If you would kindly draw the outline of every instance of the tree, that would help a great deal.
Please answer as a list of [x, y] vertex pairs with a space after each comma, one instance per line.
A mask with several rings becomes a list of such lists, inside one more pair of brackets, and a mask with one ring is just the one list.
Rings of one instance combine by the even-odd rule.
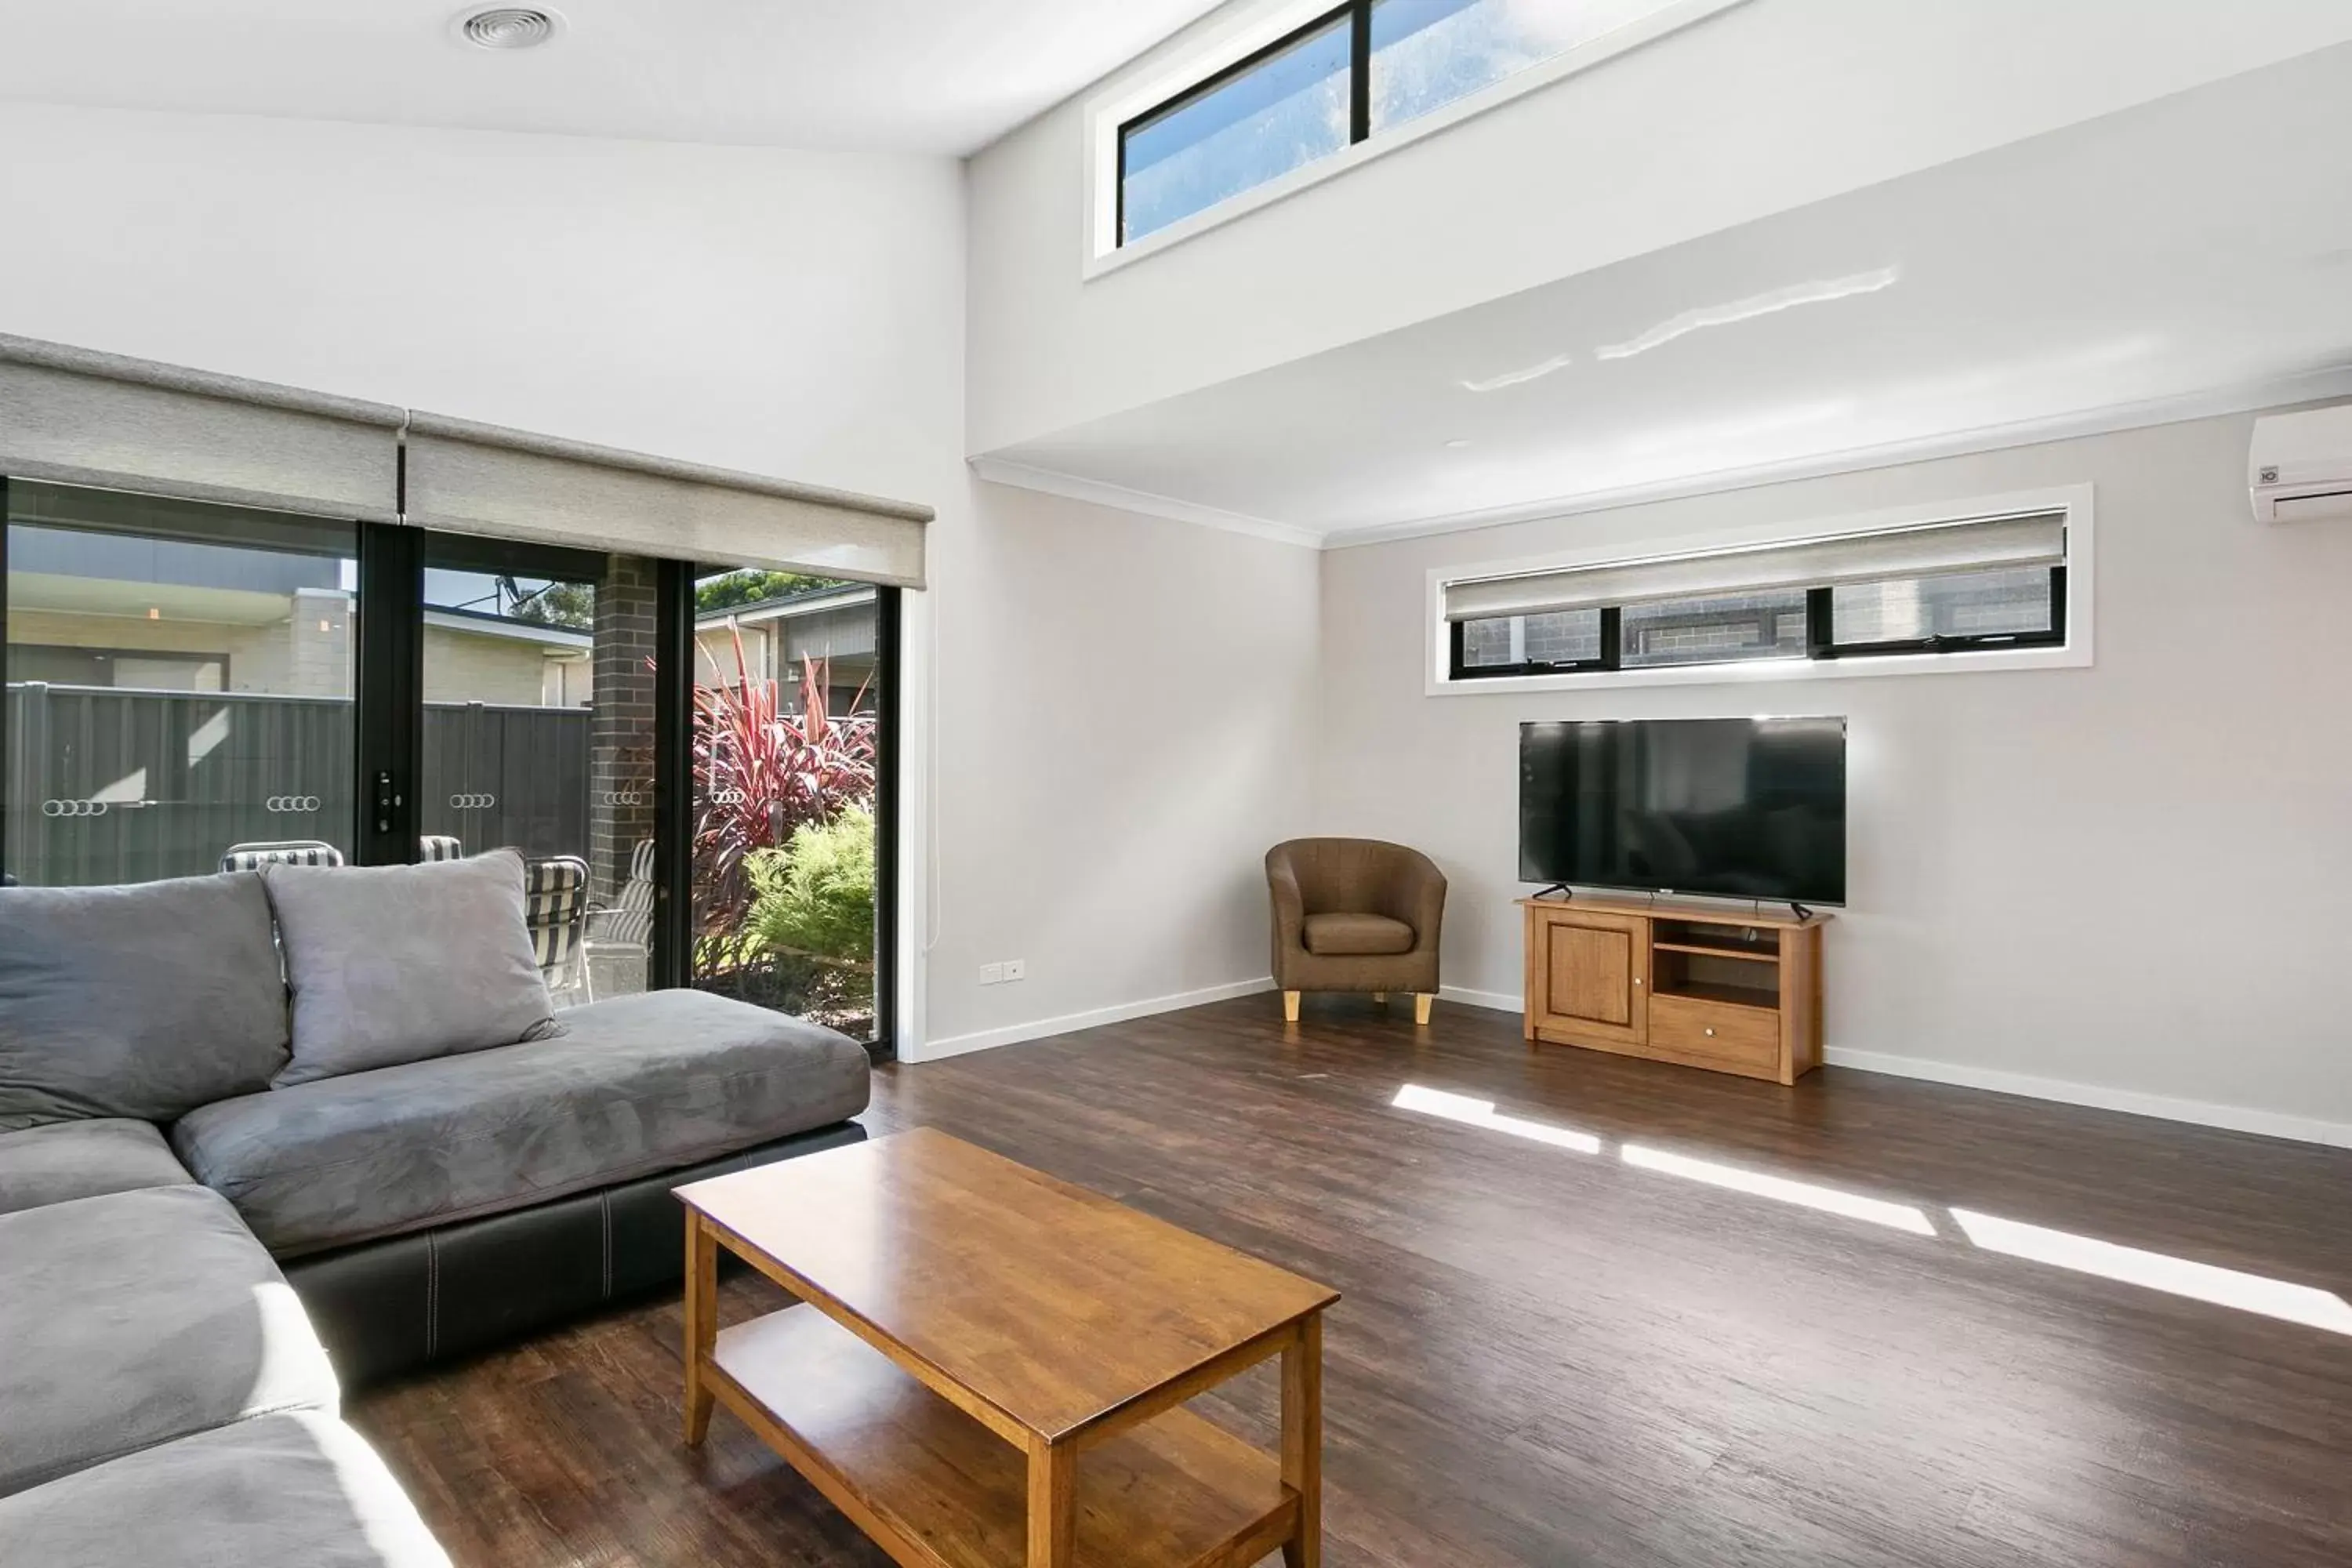
[[706, 614], [814, 590], [843, 585], [835, 580], [789, 572], [745, 569], [709, 579], [698, 584], [696, 595], [698, 611]]
[[517, 598], [510, 610], [512, 619], [583, 630], [593, 629], [595, 590], [592, 584], [555, 582]]

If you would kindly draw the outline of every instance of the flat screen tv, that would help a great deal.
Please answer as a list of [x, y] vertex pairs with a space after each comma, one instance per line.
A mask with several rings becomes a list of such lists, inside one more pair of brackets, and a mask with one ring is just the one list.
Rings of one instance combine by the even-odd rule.
[[1845, 900], [1845, 721], [1840, 718], [1524, 722], [1520, 737], [1520, 879], [1528, 882], [1815, 904], [1843, 904]]

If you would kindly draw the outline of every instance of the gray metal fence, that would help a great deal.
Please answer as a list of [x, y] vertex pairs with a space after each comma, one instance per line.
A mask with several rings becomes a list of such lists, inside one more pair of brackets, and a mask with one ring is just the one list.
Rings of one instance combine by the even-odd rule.
[[[239, 694], [161, 692], [30, 683], [7, 686], [5, 869], [28, 885], [98, 885], [210, 873], [230, 844], [260, 840], [321, 839], [349, 852], [353, 840], [354, 715], [351, 700]], [[588, 854], [590, 714], [584, 710], [432, 704], [425, 710], [422, 831], [457, 837], [470, 851], [510, 844], [531, 855]]]

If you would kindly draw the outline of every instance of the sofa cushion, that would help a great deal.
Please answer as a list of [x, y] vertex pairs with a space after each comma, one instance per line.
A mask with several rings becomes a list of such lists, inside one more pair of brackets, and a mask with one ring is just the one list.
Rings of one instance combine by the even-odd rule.
[[170, 1439], [282, 1409], [334, 1409], [338, 1385], [296, 1295], [224, 1198], [199, 1186], [179, 1186], [89, 1197], [0, 1216], [0, 1343], [6, 1351], [0, 1371], [0, 1497]]
[[194, 1178], [175, 1158], [152, 1123], [127, 1119], [95, 1119], [55, 1123], [0, 1135], [0, 1215], [106, 1194], [191, 1184]]
[[1303, 919], [1303, 942], [1309, 952], [1326, 956], [1400, 954], [1412, 951], [1415, 942], [1414, 929], [1404, 921], [1375, 914], [1335, 912], [1307, 915]]
[[447, 1568], [448, 1560], [380, 1458], [358, 1434], [331, 1415], [292, 1413], [265, 1416], [132, 1454], [0, 1500], [0, 1563], [98, 1568]]
[[538, 1038], [552, 1027], [552, 1006], [524, 921], [524, 861], [510, 849], [462, 860], [366, 868], [273, 866], [263, 876], [281, 931], [292, 997], [292, 1058], [273, 1079], [280, 1089], [333, 1077]]
[[261, 1089], [288, 1060], [288, 1009], [267, 900], [257, 876], [242, 873], [118, 888], [0, 888], [0, 1132], [72, 1119], [120, 1117], [167, 1121], [205, 1102]]
[[796, 1018], [693, 991], [671, 989], [566, 1009], [562, 1037], [356, 1074], [208, 1105], [173, 1127], [173, 1144], [197, 1177], [231, 1198], [253, 1231], [278, 1256], [289, 1257], [529, 1205], [699, 1161], [854, 1116], [868, 1103], [868, 1061], [863, 1047], [841, 1035]]

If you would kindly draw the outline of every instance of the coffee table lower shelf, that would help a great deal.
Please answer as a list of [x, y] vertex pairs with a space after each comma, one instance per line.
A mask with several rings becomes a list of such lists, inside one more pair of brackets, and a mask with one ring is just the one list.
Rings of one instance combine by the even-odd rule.
[[[1026, 1553], [1027, 1456], [942, 1399], [812, 1305], [797, 1305], [719, 1332], [708, 1376], [712, 1394], [906, 1568], [1022, 1568]], [[1076, 1560], [1080, 1568], [1246, 1568], [1280, 1546], [1297, 1524], [1298, 1496], [1282, 1482], [1277, 1459], [1180, 1407], [1085, 1449], [1077, 1461]]]

